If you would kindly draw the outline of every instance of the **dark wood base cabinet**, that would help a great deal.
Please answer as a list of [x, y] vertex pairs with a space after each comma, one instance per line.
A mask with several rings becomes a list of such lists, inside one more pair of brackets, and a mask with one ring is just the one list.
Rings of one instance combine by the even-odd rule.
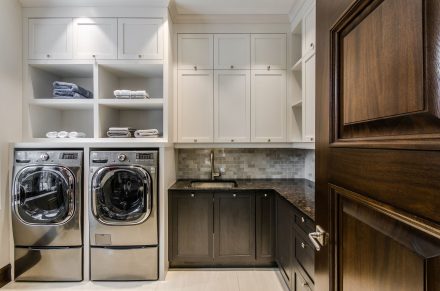
[[206, 192], [202, 191], [188, 191], [169, 191], [169, 259], [170, 267], [237, 267], [260, 266], [275, 266], [275, 261], [275, 197], [274, 193], [265, 192], [265, 193], [242, 191]]
[[283, 278], [290, 290], [303, 291], [313, 290], [314, 286], [314, 262], [315, 252], [313, 246], [308, 238], [308, 233], [314, 232], [314, 222], [303, 214], [288, 202], [279, 196], [276, 202], [276, 218], [277, 263]]

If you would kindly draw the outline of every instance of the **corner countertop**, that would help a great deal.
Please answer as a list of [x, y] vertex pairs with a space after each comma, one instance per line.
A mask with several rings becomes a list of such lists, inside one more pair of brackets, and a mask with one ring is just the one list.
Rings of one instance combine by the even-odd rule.
[[[315, 183], [305, 179], [246, 179], [244, 180], [237, 180], [237, 187], [232, 189], [237, 191], [244, 190], [260, 190], [275, 191], [284, 198], [314, 221], [315, 219]], [[204, 189], [195, 189], [189, 186], [191, 180], [179, 180], [174, 185], [169, 188], [169, 190], [188, 190], [199, 191]], [[226, 189], [209, 189], [213, 191], [224, 190]], [[230, 191], [231, 189], [226, 190]]]

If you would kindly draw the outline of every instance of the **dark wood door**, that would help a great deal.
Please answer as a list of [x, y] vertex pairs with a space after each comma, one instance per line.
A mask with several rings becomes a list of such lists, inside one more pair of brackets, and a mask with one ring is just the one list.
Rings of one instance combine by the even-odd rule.
[[293, 207], [287, 201], [280, 197], [279, 196], [277, 200], [276, 223], [276, 256], [278, 265], [280, 269], [281, 273], [285, 280], [288, 285], [291, 289], [293, 285], [294, 287], [293, 278], [294, 273], [293, 266], [292, 247], [293, 243], [294, 235], [293, 229], [294, 215]]
[[316, 60], [318, 69], [316, 94], [317, 114], [316, 223], [327, 232], [328, 243], [316, 254], [315, 277], [316, 290], [350, 290], [389, 291], [440, 290], [440, 176], [440, 0], [317, 0], [317, 25]]
[[199, 192], [194, 193], [188, 192], [172, 193], [170, 196], [170, 219], [171, 223], [170, 236], [170, 267], [187, 266], [195, 265], [200, 266], [210, 266], [213, 262], [213, 193]]
[[255, 261], [255, 198], [254, 193], [235, 193], [215, 193], [214, 212], [214, 231], [215, 235], [214, 252], [214, 257], [216, 265], [241, 266], [252, 265]]
[[275, 218], [275, 197], [274, 193], [266, 192], [256, 193], [256, 265], [273, 265], [275, 261], [275, 225], [276, 227]]

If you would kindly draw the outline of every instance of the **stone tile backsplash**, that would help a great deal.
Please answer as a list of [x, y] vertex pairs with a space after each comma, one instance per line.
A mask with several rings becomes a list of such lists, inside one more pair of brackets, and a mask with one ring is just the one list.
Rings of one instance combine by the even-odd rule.
[[[215, 159], [215, 170], [222, 172], [222, 179], [240, 179], [295, 178], [306, 178], [310, 180], [314, 180], [314, 150], [285, 149], [214, 149]], [[179, 149], [177, 152], [177, 179], [210, 179], [210, 149]]]

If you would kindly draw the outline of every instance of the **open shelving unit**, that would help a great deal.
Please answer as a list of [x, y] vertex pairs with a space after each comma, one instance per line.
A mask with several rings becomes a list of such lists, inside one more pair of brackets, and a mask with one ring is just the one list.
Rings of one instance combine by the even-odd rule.
[[[107, 138], [106, 134], [109, 127], [130, 127], [138, 129], [144, 129], [157, 128], [161, 134], [159, 138], [123, 139], [148, 142], [165, 141], [163, 134], [164, 120], [164, 91], [163, 62], [154, 61], [132, 62], [117, 61], [107, 62], [92, 62], [80, 63], [73, 61], [44, 61], [30, 61], [25, 67], [26, 77], [24, 87], [24, 102], [23, 107], [24, 119], [26, 127], [24, 140], [44, 140], [48, 131], [73, 131], [84, 132], [87, 138], [99, 141], [109, 140], [122, 141], [122, 139]], [[52, 97], [53, 81], [61, 81], [74, 83], [94, 93], [94, 99], [59, 99]], [[137, 90], [146, 90], [151, 98], [145, 99], [116, 99], [113, 92], [118, 89]], [[58, 142], [64, 139], [57, 139]]]

